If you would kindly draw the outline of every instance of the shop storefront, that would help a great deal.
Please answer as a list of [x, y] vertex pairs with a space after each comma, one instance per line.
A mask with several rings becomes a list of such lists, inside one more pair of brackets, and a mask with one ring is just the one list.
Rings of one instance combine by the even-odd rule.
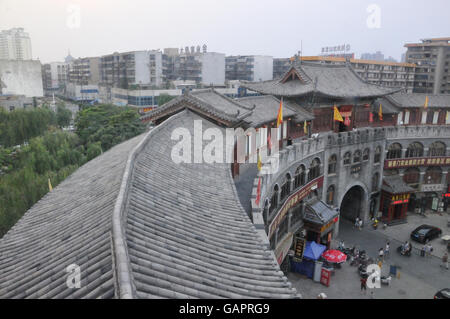
[[385, 177], [383, 181], [380, 204], [380, 208], [382, 213], [382, 217], [381, 218], [384, 223], [389, 224], [405, 221], [407, 214], [409, 201], [414, 190], [410, 187], [398, 176], [394, 176], [390, 177]]
[[330, 249], [334, 231], [339, 218], [338, 216], [339, 214], [337, 210], [333, 209], [322, 201], [320, 200], [314, 200], [311, 202], [306, 204], [306, 207], [304, 217], [304, 228], [306, 231], [306, 239], [309, 241], [313, 241], [317, 243], [325, 246]]

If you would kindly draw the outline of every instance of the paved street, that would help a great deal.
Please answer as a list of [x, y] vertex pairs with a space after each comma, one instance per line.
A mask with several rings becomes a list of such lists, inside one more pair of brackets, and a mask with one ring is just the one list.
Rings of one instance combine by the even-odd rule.
[[[390, 286], [383, 286], [379, 289], [373, 289], [373, 298], [399, 299], [432, 298], [437, 291], [444, 288], [450, 287], [450, 271], [440, 267], [441, 259], [436, 256], [425, 258], [420, 256], [420, 250], [414, 249], [411, 257], [402, 256], [396, 252], [396, 248], [405, 240], [409, 238], [409, 234], [418, 224], [422, 224], [424, 218], [437, 222], [442, 219], [446, 221], [447, 216], [434, 216], [426, 218], [411, 215], [409, 223], [390, 227], [386, 230], [374, 230], [370, 227], [366, 227], [361, 231], [355, 230], [350, 222], [341, 221], [339, 238], [336, 240], [344, 239], [346, 246], [357, 245], [358, 248], [366, 250], [370, 257], [376, 259], [379, 248], [384, 247], [387, 240], [391, 241], [391, 255], [384, 263], [382, 269], [382, 275], [388, 275], [390, 265], [399, 265], [400, 278], [393, 278]], [[356, 268], [346, 263], [331, 278], [330, 288], [298, 274], [290, 273], [287, 277], [305, 298], [314, 298], [323, 291], [328, 297], [333, 299], [348, 298], [354, 299], [371, 298], [370, 288], [366, 296], [361, 294], [360, 289], [359, 275]], [[444, 233], [448, 232], [446, 225], [431, 224], [442, 228]], [[441, 247], [438, 239], [431, 242], [434, 247]], [[414, 243], [414, 248], [422, 245]], [[337, 247], [337, 241], [333, 244]]]

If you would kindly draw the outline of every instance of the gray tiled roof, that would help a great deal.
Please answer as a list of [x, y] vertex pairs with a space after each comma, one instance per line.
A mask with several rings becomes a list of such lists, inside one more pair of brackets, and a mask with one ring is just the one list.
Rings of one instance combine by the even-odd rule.
[[400, 109], [392, 103], [390, 99], [384, 98], [377, 98], [372, 104], [372, 109], [371, 107], [372, 112], [377, 113], [379, 112], [380, 102], [382, 106], [382, 110], [383, 114], [396, 114], [400, 113]]
[[416, 191], [415, 190], [406, 184], [400, 176], [387, 176], [383, 178], [383, 180], [382, 189], [392, 194], [396, 194], [409, 193]]
[[390, 102], [394, 105], [401, 108], [415, 107], [419, 108], [424, 107], [425, 101], [427, 96], [429, 97], [429, 101], [428, 108], [450, 108], [450, 94], [429, 94], [407, 93], [397, 93], [383, 98]]
[[[119, 145], [83, 166], [30, 209], [25, 215], [0, 241], [0, 298], [161, 298], [235, 298], [262, 297], [281, 298], [298, 296], [279, 268], [273, 254], [262, 242], [239, 201], [228, 164], [175, 164], [170, 157], [172, 147], [175, 143], [171, 138], [172, 129], [183, 127], [193, 133], [193, 121], [203, 119], [192, 112], [185, 110], [170, 118], [146, 134]], [[68, 289], [66, 267], [74, 263], [81, 267], [81, 289]], [[203, 129], [219, 127], [206, 120], [202, 120]]]
[[242, 81], [241, 86], [256, 92], [278, 96], [292, 97], [305, 95], [313, 93], [327, 97], [338, 98], [358, 98], [384, 96], [401, 90], [401, 88], [395, 89], [391, 89], [369, 83], [357, 75], [350, 65], [334, 65], [303, 62], [294, 66], [295, 70], [301, 77], [303, 81], [296, 79], [282, 83], [281, 79], [259, 82], [252, 82]]
[[339, 215], [339, 213], [320, 200], [315, 200], [307, 204], [305, 212], [304, 220], [317, 224], [322, 225], [327, 223], [337, 216]]
[[[252, 107], [256, 106], [252, 114], [245, 120], [249, 122], [255, 127], [268, 122], [275, 120], [277, 117], [280, 104], [280, 100], [273, 96], [269, 95], [262, 96], [248, 97], [236, 99], [239, 103], [247, 106], [248, 107]], [[309, 120], [313, 119], [313, 115], [298, 105], [294, 105], [294, 103], [286, 100], [287, 101], [283, 101], [283, 118], [290, 117], [295, 117], [296, 120], [300, 122], [301, 121]]]

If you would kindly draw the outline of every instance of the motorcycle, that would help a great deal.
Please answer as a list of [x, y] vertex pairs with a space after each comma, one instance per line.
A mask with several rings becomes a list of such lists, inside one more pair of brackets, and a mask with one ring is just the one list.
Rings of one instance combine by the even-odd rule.
[[410, 257], [411, 255], [411, 250], [412, 250], [411, 248], [407, 250], [404, 250], [403, 246], [399, 246], [397, 249], [397, 252], [404, 256]]

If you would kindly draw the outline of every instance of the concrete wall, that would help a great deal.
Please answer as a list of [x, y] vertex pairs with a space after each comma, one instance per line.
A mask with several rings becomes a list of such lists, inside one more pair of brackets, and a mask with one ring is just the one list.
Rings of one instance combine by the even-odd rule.
[[224, 85], [225, 81], [225, 54], [210, 52], [206, 53], [201, 55], [202, 62], [202, 84], [207, 85], [211, 84], [216, 85]]
[[273, 78], [273, 57], [269, 56], [254, 56], [254, 70], [253, 81], [263, 81], [272, 80]]
[[29, 97], [44, 97], [42, 74], [42, 67], [40, 61], [36, 61], [0, 60], [0, 79], [7, 87], [2, 89], [3, 94], [22, 95]]

